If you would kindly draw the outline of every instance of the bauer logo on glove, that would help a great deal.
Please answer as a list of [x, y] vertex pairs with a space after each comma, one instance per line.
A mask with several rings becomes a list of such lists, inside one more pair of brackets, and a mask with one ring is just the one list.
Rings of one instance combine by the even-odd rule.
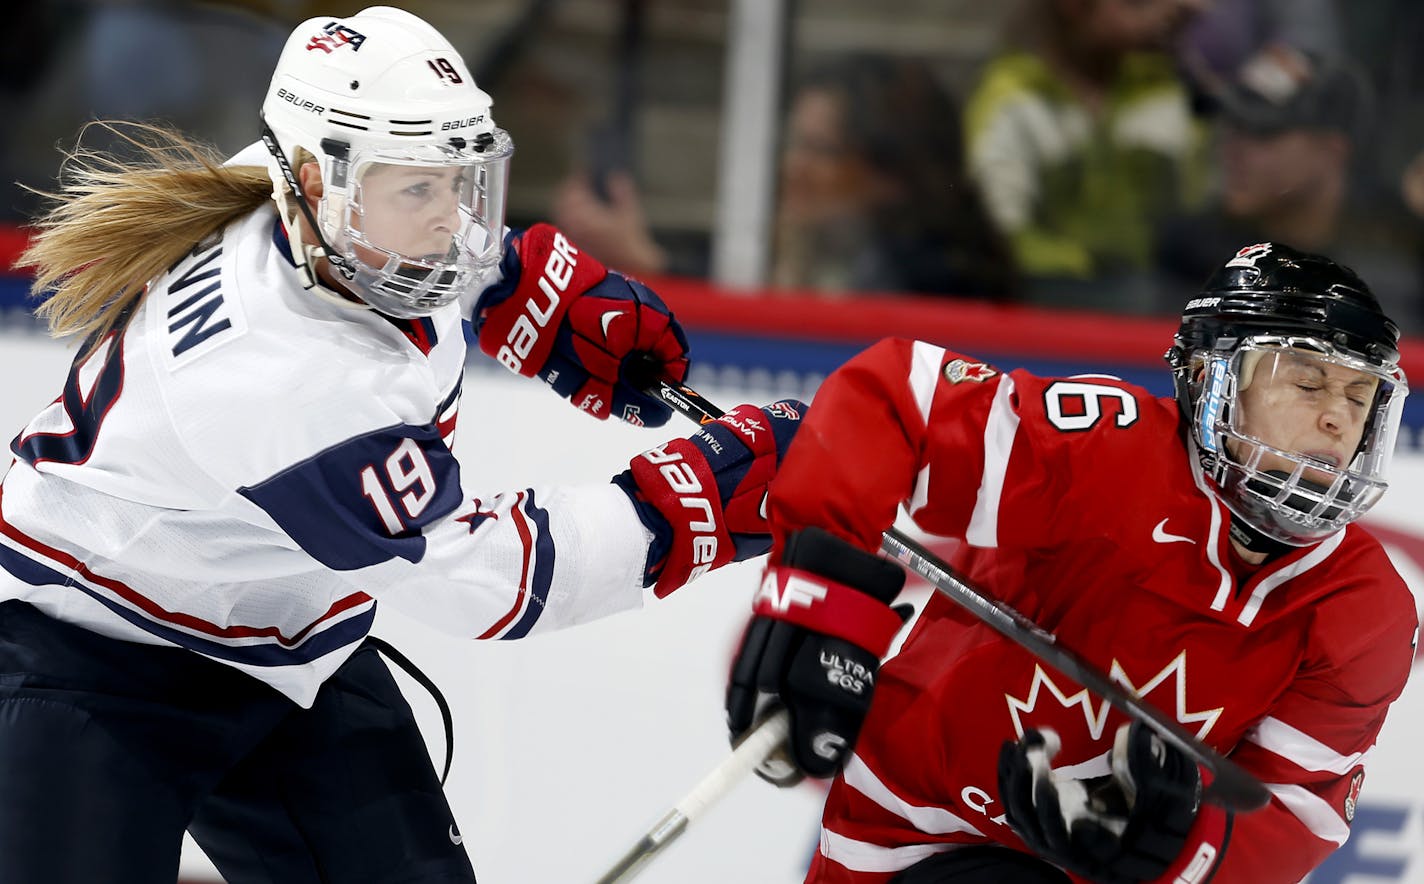
[[[474, 314], [480, 349], [519, 375], [541, 378], [576, 407], [601, 420], [614, 415], [640, 426], [662, 426], [672, 417], [669, 405], [642, 390], [648, 377], [681, 381], [688, 366], [686, 337], [666, 305], [646, 285], [605, 268], [596, 258], [582, 252], [550, 224], [537, 224], [520, 234], [511, 234], [501, 269], [504, 278], [481, 295]], [[540, 267], [539, 275], [523, 271]]]
[[801, 421], [795, 417], [807, 409], [801, 402], [779, 403], [780, 412], [744, 404], [700, 428], [691, 438], [676, 439], [633, 458], [629, 469], [613, 479], [628, 494], [645, 526], [653, 533], [644, 585], [656, 584], [655, 593], [661, 598], [708, 570], [768, 552], [772, 542], [764, 508], [767, 489]]

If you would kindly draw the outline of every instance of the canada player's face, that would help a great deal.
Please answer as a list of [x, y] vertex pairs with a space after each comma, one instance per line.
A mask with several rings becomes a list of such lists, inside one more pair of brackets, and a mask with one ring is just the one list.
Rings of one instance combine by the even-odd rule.
[[[353, 213], [352, 223], [373, 246], [408, 257], [445, 260], [461, 224], [459, 204], [467, 170], [460, 167], [432, 167], [374, 164], [361, 177], [359, 211]], [[363, 249], [358, 245], [358, 256], [377, 267], [386, 261], [373, 254], [363, 254]]]
[[[1238, 430], [1277, 449], [1323, 461], [1342, 469], [1350, 463], [1361, 441], [1378, 382], [1373, 376], [1295, 350], [1268, 352], [1261, 356], [1239, 397]], [[1268, 453], [1259, 468], [1292, 471], [1295, 465]], [[1304, 479], [1327, 485], [1334, 478], [1320, 471], [1305, 470]], [[1243, 453], [1232, 451], [1240, 459]]]

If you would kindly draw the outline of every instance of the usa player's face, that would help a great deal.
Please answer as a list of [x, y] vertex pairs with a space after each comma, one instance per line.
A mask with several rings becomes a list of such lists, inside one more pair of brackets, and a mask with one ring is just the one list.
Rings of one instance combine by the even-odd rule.
[[[1360, 443], [1378, 382], [1373, 376], [1296, 351], [1267, 352], [1260, 359], [1239, 397], [1238, 430], [1277, 449], [1321, 460], [1341, 469], [1348, 465]], [[1291, 471], [1295, 465], [1267, 453], [1260, 469]], [[1326, 485], [1333, 479], [1323, 472], [1307, 470], [1304, 478]]]
[[[444, 260], [449, 252], [453, 238], [461, 228], [459, 205], [467, 171], [460, 167], [435, 167], [374, 164], [361, 176], [359, 212], [353, 211], [352, 223], [373, 246], [408, 257]], [[362, 254], [358, 245], [358, 256], [378, 267], [386, 262], [383, 258]]]

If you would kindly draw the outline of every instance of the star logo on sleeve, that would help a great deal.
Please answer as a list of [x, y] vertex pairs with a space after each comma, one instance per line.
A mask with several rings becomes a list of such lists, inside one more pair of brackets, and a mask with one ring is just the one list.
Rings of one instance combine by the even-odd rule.
[[473, 498], [473, 511], [457, 517], [455, 521], [467, 524], [471, 535], [486, 521], [499, 519], [498, 514], [491, 509], [483, 509], [484, 505], [479, 498]]
[[1344, 802], [1344, 815], [1347, 823], [1352, 823], [1356, 813], [1358, 801], [1364, 778], [1364, 770], [1360, 769], [1353, 777]]
[[996, 370], [983, 363], [975, 363], [960, 359], [955, 359], [944, 366], [943, 372], [944, 376], [949, 382], [957, 384], [964, 381], [982, 382], [998, 374]]

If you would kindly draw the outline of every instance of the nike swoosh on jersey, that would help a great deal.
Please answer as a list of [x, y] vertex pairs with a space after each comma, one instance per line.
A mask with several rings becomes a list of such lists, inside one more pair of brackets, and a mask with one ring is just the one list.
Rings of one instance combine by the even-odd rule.
[[1182, 535], [1172, 534], [1165, 531], [1165, 527], [1168, 519], [1164, 517], [1154, 528], [1152, 534], [1152, 538], [1155, 542], [1164, 544], [1166, 543], [1183, 542], [1195, 544], [1196, 540]]
[[601, 314], [600, 321], [605, 340], [608, 338], [608, 331], [612, 320], [624, 314], [622, 310], [607, 311]]
[[453, 824], [449, 827], [448, 836], [452, 844], [459, 845], [463, 843], [463, 836], [457, 832]]

